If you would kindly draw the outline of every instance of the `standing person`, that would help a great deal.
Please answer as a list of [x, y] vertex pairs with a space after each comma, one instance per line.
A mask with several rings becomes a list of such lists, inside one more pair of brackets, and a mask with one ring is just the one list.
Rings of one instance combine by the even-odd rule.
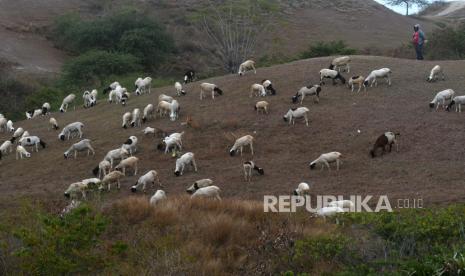
[[425, 37], [424, 32], [420, 29], [420, 25], [419, 24], [415, 24], [417, 25], [414, 25], [413, 42], [413, 44], [415, 48], [416, 54], [416, 59], [419, 60], [423, 60], [423, 46], [425, 41]]

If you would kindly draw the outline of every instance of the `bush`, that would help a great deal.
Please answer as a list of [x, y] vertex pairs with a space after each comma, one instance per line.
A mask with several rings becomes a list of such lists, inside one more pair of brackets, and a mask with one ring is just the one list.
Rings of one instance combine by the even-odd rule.
[[63, 85], [84, 85], [95, 84], [100, 85], [101, 81], [109, 75], [120, 75], [140, 70], [142, 69], [138, 58], [130, 54], [115, 53], [105, 52], [107, 51], [92, 50], [67, 62], [64, 66], [63, 71]]
[[340, 40], [339, 41], [323, 42], [317, 42], [316, 44], [312, 45], [305, 51], [299, 57], [303, 59], [310, 58], [327, 56], [336, 55], [348, 55], [355, 54], [356, 50], [348, 47], [344, 41]]
[[465, 59], [465, 23], [455, 28], [451, 27], [447, 27], [443, 29], [437, 29], [430, 35], [429, 41], [426, 45], [427, 54], [428, 58], [433, 59]]

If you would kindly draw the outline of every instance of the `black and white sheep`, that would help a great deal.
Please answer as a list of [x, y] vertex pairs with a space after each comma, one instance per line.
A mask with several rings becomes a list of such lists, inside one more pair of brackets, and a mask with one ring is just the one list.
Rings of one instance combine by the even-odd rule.
[[85, 91], [83, 94], [83, 96], [84, 108], [88, 108], [92, 107], [96, 105], [96, 99], [89, 91]]
[[35, 109], [27, 111], [26, 112], [26, 118], [29, 119], [33, 119], [37, 117], [42, 114], [42, 109]]
[[262, 84], [265, 88], [268, 93], [269, 91], [271, 95], [276, 95], [276, 91], [273, 86], [270, 80], [264, 79], [262, 80]]
[[68, 141], [71, 137], [72, 139], [75, 133], [79, 138], [82, 138], [83, 133], [82, 130], [84, 126], [84, 124], [80, 122], [73, 122], [75, 123], [71, 123], [64, 127], [62, 131], [58, 136], [59, 139], [63, 141], [64, 141], [66, 137]]
[[202, 188], [210, 186], [214, 185], [213, 184], [213, 180], [209, 179], [203, 179], [195, 181], [188, 189], [187, 187], [186, 191], [187, 193], [192, 194], [199, 189]]
[[74, 159], [78, 158], [77, 157], [78, 152], [82, 152], [87, 150], [87, 155], [88, 157], [92, 151], [92, 155], [95, 155], [95, 152], [92, 146], [91, 145], [91, 140], [89, 139], [84, 139], [72, 145], [64, 153], [64, 157], [65, 159], [69, 158], [70, 155], [74, 155]]
[[124, 143], [122, 146], [122, 148], [126, 150], [131, 156], [137, 151], [137, 147], [138, 139], [136, 136], [130, 136]]
[[316, 98], [315, 102], [319, 102], [319, 95], [322, 89], [320, 85], [312, 85], [308, 86], [305, 86], [299, 89], [299, 90], [292, 98], [292, 102], [296, 104], [299, 98], [301, 99], [301, 102], [300, 103], [302, 104], [305, 97], [306, 96], [316, 96]]
[[18, 139], [22, 137], [25, 132], [25, 131], [22, 127], [18, 127], [20, 128], [17, 128], [13, 134], [11, 139], [9, 140], [13, 143]]
[[215, 93], [219, 94], [217, 95], [222, 95], [223, 93], [223, 92], [217, 85], [210, 83], [201, 83], [200, 86], [200, 100], [201, 100], [206, 97], [205, 94], [206, 93], [211, 93], [213, 100], [215, 97]]
[[151, 91], [151, 85], [152, 79], [153, 78], [147, 77], [143, 79], [141, 78], [139, 78], [135, 81], [136, 95], [139, 95], [143, 93], [147, 93], [147, 91], [150, 95]]
[[181, 157], [176, 160], [176, 167], [174, 173], [177, 176], [183, 175], [184, 170], [186, 166], [192, 165], [192, 168], [193, 166], [195, 172], [197, 172], [197, 167], [194, 154], [192, 152], [188, 152], [184, 154]]
[[310, 169], [315, 169], [317, 165], [321, 165], [321, 169], [322, 171], [325, 165], [330, 171], [331, 169], [329, 165], [331, 163], [336, 163], [337, 170], [339, 170], [342, 154], [338, 152], [328, 152], [330, 153], [326, 153], [322, 154], [316, 159], [309, 164]]
[[18, 144], [24, 147], [29, 146], [31, 146], [31, 150], [34, 151], [34, 148], [38, 153], [38, 149], [39, 143], [44, 150], [46, 147], [46, 143], [43, 141], [37, 136], [26, 136], [28, 137], [23, 137], [20, 139], [19, 140]]
[[293, 192], [293, 194], [297, 196], [301, 196], [308, 195], [310, 191], [310, 185], [308, 183], [302, 182], [301, 181], [298, 186]]
[[327, 78], [331, 79], [333, 84], [336, 84], [336, 80], [340, 80], [342, 84], [345, 84], [346, 82], [345, 78], [341, 75], [341, 73], [335, 70], [329, 69], [323, 69], [319, 71], [320, 77], [320, 85], [324, 85], [325, 83], [323, 80]]
[[45, 116], [50, 114], [51, 108], [51, 107], [50, 103], [46, 102], [42, 105], [42, 110], [41, 115]]
[[116, 81], [112, 83], [107, 87], [103, 89], [103, 94], [105, 94], [115, 89], [116, 89], [117, 86], [122, 86], [119, 84], [120, 83]]
[[447, 111], [451, 111], [450, 110], [455, 104], [455, 111], [457, 112], [461, 112], [461, 105], [465, 104], [465, 96], [457, 96], [452, 99], [452, 100], [446, 108]]
[[370, 154], [372, 158], [376, 157], [376, 153], [379, 148], [383, 149], [381, 150], [383, 155], [386, 151], [386, 146], [389, 146], [389, 151], [390, 153], [392, 149], [392, 145], [395, 144], [396, 146], [396, 151], [398, 151], [398, 148], [397, 137], [400, 136], [400, 133], [389, 132], [385, 132], [385, 133], [379, 136], [376, 141], [372, 149], [371, 151], [370, 149]]
[[151, 185], [155, 186], [155, 182], [156, 180], [158, 184], [161, 188], [162, 187], [157, 171], [153, 170], [150, 170], [150, 171], [140, 177], [136, 183], [136, 184], [131, 187], [131, 191], [134, 192], [141, 188], [144, 193], [146, 192], [146, 186], [149, 184], [153, 184]]
[[264, 169], [260, 167], [257, 166], [254, 161], [245, 161], [243, 164], [244, 175], [245, 181], [251, 182], [252, 174], [253, 170], [257, 172], [260, 175], [264, 175]]
[[250, 135], [246, 135], [237, 139], [232, 147], [229, 152], [230, 152], [230, 156], [234, 156], [239, 149], [242, 157], [242, 155], [244, 146], [249, 146], [251, 151], [252, 156], [254, 154], [253, 149], [253, 143], [254, 137]]
[[431, 108], [434, 108], [436, 104], [436, 110], [438, 109], [440, 104], [442, 104], [443, 110], [446, 106], [446, 101], [452, 100], [454, 98], [455, 94], [454, 90], [450, 89], [446, 89], [437, 93], [434, 98], [429, 104], [430, 109]]
[[295, 119], [302, 118], [305, 120], [306, 126], [308, 126], [308, 117], [309, 109], [306, 107], [300, 107], [298, 108], [293, 108], [289, 109], [287, 113], [283, 116], [283, 120], [286, 122], [289, 122], [289, 126], [292, 123], [293, 126], [295, 123]]
[[195, 71], [191, 69], [187, 71], [186, 72], [184, 75], [184, 84], [186, 84], [190, 82], [193, 82], [195, 79]]
[[186, 95], [186, 93], [182, 86], [183, 85], [179, 82], [175, 82], [174, 86], [176, 93], [177, 96]]

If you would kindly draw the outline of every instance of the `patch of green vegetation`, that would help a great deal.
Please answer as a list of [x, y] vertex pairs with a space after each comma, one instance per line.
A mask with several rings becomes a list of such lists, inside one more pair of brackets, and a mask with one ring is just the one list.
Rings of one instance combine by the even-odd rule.
[[307, 50], [300, 54], [300, 58], [303, 59], [318, 57], [337, 55], [352, 55], [357, 53], [356, 49], [350, 48], [344, 41], [340, 40], [339, 41], [321, 42], [321, 41], [311, 45], [309, 47]]

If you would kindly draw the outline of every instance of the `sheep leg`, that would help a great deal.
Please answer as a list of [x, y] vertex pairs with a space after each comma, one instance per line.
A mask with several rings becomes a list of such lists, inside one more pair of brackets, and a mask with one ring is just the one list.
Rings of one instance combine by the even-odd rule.
[[214, 100], [215, 97], [214, 96], [215, 92], [216, 91], [212, 90], [212, 99]]
[[253, 71], [254, 69], [254, 74], [256, 74], [256, 67], [255, 69], [254, 65], [252, 65]]
[[77, 150], [75, 150], [74, 153], [74, 159], [77, 159]]
[[346, 65], [347, 73], [350, 73], [350, 64], [348, 64]]
[[121, 187], [119, 177], [117, 180], [117, 188], [120, 189]]
[[339, 171], [340, 164], [340, 160], [338, 158], [336, 161], [337, 171]]
[[201, 101], [203, 97], [203, 93], [204, 93], [202, 89], [201, 88], [200, 95], [200, 99]]
[[244, 178], [246, 182], [248, 179], [247, 174], [247, 170], [244, 166], [243, 171], [244, 169]]
[[134, 175], [137, 175], [138, 167], [137, 162], [135, 165], [135, 170]]
[[90, 152], [91, 151], [93, 155], [95, 155], [95, 151], [90, 145], [89, 148]]
[[241, 146], [240, 149], [241, 157], [243, 153], [243, 146]]
[[156, 179], [157, 181], [159, 186], [162, 187], [163, 187], [162, 183], [161, 183], [159, 178], [157, 174]]
[[195, 160], [196, 159], [192, 159], [192, 164], [194, 168], [194, 171], [197, 172], [197, 166]]
[[216, 195], [216, 199], [220, 201], [222, 200], [218, 193]]
[[253, 143], [250, 143], [251, 154], [254, 155], [253, 147]]
[[324, 163], [328, 169], [330, 172], [331, 170], [331, 169], [329, 164], [325, 159]]
[[85, 190], [81, 190], [83, 200], [84, 199], [85, 201], [86, 197], [86, 193]]
[[305, 93], [302, 93], [301, 102], [302, 105], [305, 95]]

